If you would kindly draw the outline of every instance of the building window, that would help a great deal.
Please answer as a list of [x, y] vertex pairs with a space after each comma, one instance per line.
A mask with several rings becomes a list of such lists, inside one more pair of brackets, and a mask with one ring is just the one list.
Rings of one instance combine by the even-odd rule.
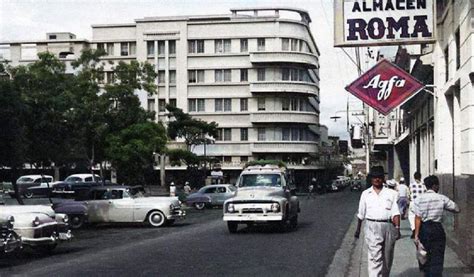
[[248, 111], [248, 99], [246, 98], [241, 98], [240, 101], [240, 111]]
[[248, 82], [248, 69], [241, 69], [240, 72], [240, 81], [243, 82]]
[[217, 133], [215, 139], [217, 141], [222, 141], [222, 132], [223, 130], [219, 128], [216, 133]]
[[456, 52], [456, 70], [460, 68], [461, 60], [461, 55], [460, 50], [461, 52], [460, 37], [460, 29], [458, 28], [455, 33]]
[[53, 40], [57, 39], [57, 35], [49, 35], [49, 39], [52, 40]]
[[283, 128], [282, 131], [282, 140], [285, 141], [289, 141], [290, 139], [290, 128]]
[[188, 111], [191, 112], [196, 112], [197, 110], [197, 99], [189, 99], [188, 102]]
[[197, 99], [197, 111], [200, 112], [204, 112], [205, 110], [205, 99]]
[[241, 128], [240, 131], [240, 140], [243, 141], [248, 141], [248, 128]]
[[223, 162], [226, 163], [231, 163], [232, 161], [232, 157], [230, 156], [223, 156]]
[[248, 156], [241, 156], [240, 159], [241, 163], [245, 163], [248, 162]]
[[265, 111], [265, 98], [261, 97], [259, 98], [257, 98], [258, 110], [259, 111]]
[[266, 135], [265, 128], [259, 128], [257, 129], [258, 131], [258, 141], [265, 141], [266, 139]]
[[258, 68], [257, 71], [257, 80], [260, 81], [265, 81], [266, 77], [265, 79], [265, 70], [266, 72], [265, 68]]
[[159, 112], [165, 112], [166, 110], [166, 100], [164, 99], [159, 99], [158, 102], [158, 108]]
[[189, 40], [188, 43], [188, 52], [191, 53], [204, 53], [204, 40]]
[[291, 51], [297, 51], [298, 49], [298, 40], [294, 39], [292, 39], [291, 42]]
[[154, 55], [155, 53], [155, 48], [154, 46], [155, 42], [153, 41], [147, 41], [147, 55]]
[[308, 73], [307, 70], [302, 69], [290, 68], [282, 68], [281, 71], [282, 81], [299, 81], [310, 82], [310, 78]]
[[215, 53], [230, 53], [231, 51], [231, 40], [229, 39], [217, 39], [219, 40], [214, 40], [215, 42]]
[[296, 98], [291, 98], [290, 101], [290, 109], [293, 111], [297, 111], [298, 109], [298, 99]]
[[169, 105], [173, 107], [176, 107], [177, 105], [177, 101], [174, 97], [173, 99], [169, 99]]
[[112, 43], [106, 43], [106, 51], [107, 55], [112, 56], [114, 55], [114, 44]]
[[265, 51], [265, 38], [258, 38], [257, 41], [257, 50], [260, 51]]
[[291, 131], [291, 140], [294, 141], [298, 141], [299, 139], [299, 129], [295, 128], [292, 128]]
[[122, 42], [121, 45], [121, 56], [132, 56], [136, 54], [136, 42]]
[[104, 50], [105, 52], [105, 47], [104, 43], [97, 43], [97, 49], [100, 50]]
[[248, 39], [240, 39], [240, 52], [248, 52]]
[[168, 52], [171, 56], [172, 55], [176, 54], [176, 41], [174, 40], [170, 40], [168, 43]]
[[169, 83], [172, 84], [176, 84], [176, 70], [170, 70], [169, 73]]
[[226, 141], [231, 141], [232, 137], [231, 134], [232, 136], [231, 128], [224, 128], [223, 131], [223, 140]]
[[159, 70], [158, 73], [158, 83], [160, 84], [164, 84], [165, 82], [165, 71], [163, 70]]
[[215, 70], [215, 82], [231, 82], [231, 70], [229, 69], [218, 69], [220, 70]]
[[98, 73], [97, 71], [97, 81], [99, 84], [103, 84], [105, 80], [105, 73], [103, 71], [99, 71]]
[[128, 43], [121, 43], [121, 56], [128, 56], [129, 54], [128, 47]]
[[165, 41], [158, 41], [158, 55], [165, 55]]
[[232, 109], [232, 99], [230, 98], [225, 98], [224, 101], [224, 111], [226, 112], [230, 112]]
[[221, 98], [217, 99], [215, 99], [215, 110], [216, 112], [223, 111], [223, 99]]
[[188, 82], [191, 83], [203, 83], [204, 81], [204, 70], [189, 70], [188, 73]]
[[282, 110], [285, 111], [289, 111], [290, 107], [290, 99], [288, 98], [282, 98]]
[[444, 51], [445, 70], [445, 81], [447, 82], [449, 79], [449, 47], [448, 45]]
[[148, 111], [154, 112], [155, 110], [155, 99], [148, 99]]
[[289, 39], [287, 38], [282, 38], [282, 51], [289, 51]]
[[106, 73], [107, 83], [110, 84], [114, 83], [115, 79], [114, 81], [114, 73], [113, 71], [109, 71], [107, 72]]

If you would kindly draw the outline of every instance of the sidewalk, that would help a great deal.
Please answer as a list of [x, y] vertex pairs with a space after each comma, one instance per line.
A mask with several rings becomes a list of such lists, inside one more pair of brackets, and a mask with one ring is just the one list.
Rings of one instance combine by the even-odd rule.
[[[353, 236], [357, 223], [356, 217], [351, 224], [346, 234], [340, 249], [337, 251], [335, 256], [326, 276], [339, 276], [364, 277], [368, 277], [367, 266], [367, 249], [362, 231], [359, 239], [355, 240]], [[408, 220], [403, 220], [401, 224], [401, 239], [397, 241], [395, 248], [394, 260], [390, 276], [401, 276], [405, 277], [416, 276], [423, 276], [419, 270], [416, 258], [415, 247], [413, 241], [410, 237], [411, 231]], [[464, 265], [453, 250], [446, 246], [444, 266], [444, 276], [474, 276], [474, 272]]]

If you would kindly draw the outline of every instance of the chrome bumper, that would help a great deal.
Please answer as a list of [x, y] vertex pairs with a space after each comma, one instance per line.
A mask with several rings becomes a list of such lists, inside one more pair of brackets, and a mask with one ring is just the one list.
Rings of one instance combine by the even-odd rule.
[[254, 222], [261, 221], [259, 222], [275, 221], [279, 221], [283, 220], [283, 214], [279, 213], [280, 214], [265, 214], [237, 213], [225, 213], [223, 217], [224, 222], [225, 221], [249, 221]]
[[186, 211], [180, 210], [176, 211], [173, 211], [173, 214], [172, 214], [168, 216], [167, 217], [168, 220], [173, 219], [184, 219], [186, 215]]
[[70, 230], [66, 232], [62, 232], [49, 237], [33, 238], [23, 238], [22, 240], [23, 244], [29, 245], [32, 246], [50, 244], [54, 244], [58, 242], [59, 241], [66, 241], [71, 240], [73, 236], [72, 235], [71, 231]]

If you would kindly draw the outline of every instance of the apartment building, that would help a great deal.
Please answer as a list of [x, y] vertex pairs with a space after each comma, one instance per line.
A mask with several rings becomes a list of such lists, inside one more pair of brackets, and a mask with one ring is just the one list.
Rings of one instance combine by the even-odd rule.
[[102, 58], [106, 62], [102, 82], [114, 82], [113, 67], [120, 61], [133, 61], [148, 62], [154, 65], [158, 74], [158, 93], [154, 95], [137, 92], [144, 108], [156, 112], [156, 121], [169, 121], [165, 108], [167, 104], [177, 106], [197, 118], [207, 121], [216, 121], [219, 125], [219, 134], [212, 144], [197, 146], [193, 150], [196, 154], [216, 157], [225, 167], [239, 169], [245, 162], [256, 159], [280, 159], [295, 167], [302, 166], [313, 169], [319, 168], [320, 127], [319, 122], [319, 52], [309, 26], [311, 19], [306, 11], [299, 9], [260, 8], [256, 9], [232, 9], [229, 15], [150, 17], [139, 19], [132, 23], [97, 25], [92, 25], [92, 40], [80, 40], [70, 33], [49, 33], [44, 41], [0, 42], [0, 55], [17, 65], [34, 61], [37, 53], [44, 51], [50, 51], [66, 62], [78, 57], [82, 48], [103, 49], [108, 54]]

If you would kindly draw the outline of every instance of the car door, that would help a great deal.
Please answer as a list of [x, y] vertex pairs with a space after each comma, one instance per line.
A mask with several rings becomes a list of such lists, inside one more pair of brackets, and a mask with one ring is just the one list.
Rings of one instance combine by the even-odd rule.
[[110, 190], [110, 199], [108, 200], [109, 208], [108, 210], [109, 214], [109, 222], [133, 222], [134, 204], [133, 199], [129, 196], [127, 192], [121, 189], [119, 190]]
[[109, 222], [109, 206], [108, 199], [107, 190], [97, 190], [91, 192], [89, 200], [85, 201], [88, 209], [88, 218], [91, 223]]
[[216, 187], [209, 187], [204, 191], [204, 195], [210, 197], [211, 201], [211, 205], [217, 205], [217, 198], [218, 196], [216, 192]]
[[226, 200], [227, 192], [226, 187], [224, 186], [220, 186], [216, 188], [215, 195], [216, 201], [216, 205], [223, 205], [224, 201]]

